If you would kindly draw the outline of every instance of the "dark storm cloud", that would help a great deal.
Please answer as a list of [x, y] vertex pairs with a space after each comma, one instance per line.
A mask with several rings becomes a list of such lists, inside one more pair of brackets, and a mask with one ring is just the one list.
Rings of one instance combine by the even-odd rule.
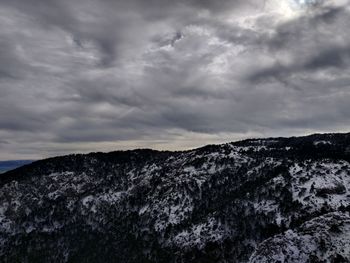
[[272, 67], [256, 72], [249, 76], [249, 79], [255, 82], [266, 79], [272, 79], [288, 78], [293, 74], [310, 71], [317, 71], [315, 70], [334, 68], [340, 70], [347, 69], [350, 65], [350, 48], [339, 47], [334, 47], [320, 52], [319, 54], [300, 64], [297, 62], [294, 64], [286, 66], [279, 64], [277, 64]]
[[349, 128], [349, 88], [350, 38], [347, 33], [350, 21], [347, 1], [323, 1], [308, 7], [288, 7], [291, 1], [189, 0], [174, 1], [166, 0], [141, 1], [91, 0], [13, 0], [0, 2], [0, 130], [1, 158], [23, 157], [28, 158], [72, 152], [134, 147], [187, 148], [207, 143], [231, 140], [251, 136], [301, 134], [311, 132], [344, 130]]
[[0, 145], [5, 144], [9, 144], [9, 142], [2, 140], [0, 140]]
[[334, 67], [339, 69], [343, 69], [348, 67], [350, 63], [350, 47], [343, 48], [343, 47], [337, 48], [339, 47], [334, 47], [334, 48], [321, 52], [319, 55], [313, 58], [307, 63], [302, 66], [306, 69], [313, 70], [331, 67]]

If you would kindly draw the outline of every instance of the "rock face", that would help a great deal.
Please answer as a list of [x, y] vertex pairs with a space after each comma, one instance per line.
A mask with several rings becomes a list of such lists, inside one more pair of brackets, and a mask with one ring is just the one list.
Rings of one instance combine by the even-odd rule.
[[0, 176], [0, 262], [184, 262], [350, 262], [350, 141], [350, 134], [327, 134], [296, 138], [257, 139], [206, 147], [184, 152], [162, 152], [145, 150], [65, 156], [39, 161], [6, 173]]

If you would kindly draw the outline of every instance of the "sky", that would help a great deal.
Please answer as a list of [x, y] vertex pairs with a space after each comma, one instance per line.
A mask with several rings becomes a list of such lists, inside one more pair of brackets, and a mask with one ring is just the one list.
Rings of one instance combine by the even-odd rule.
[[348, 0], [112, 0], [0, 0], [0, 160], [19, 159], [35, 159], [80, 152], [121, 150], [139, 148], [150, 148], [162, 150], [183, 150], [214, 143], [222, 143], [253, 137], [294, 136], [326, 132], [350, 132], [350, 6]]

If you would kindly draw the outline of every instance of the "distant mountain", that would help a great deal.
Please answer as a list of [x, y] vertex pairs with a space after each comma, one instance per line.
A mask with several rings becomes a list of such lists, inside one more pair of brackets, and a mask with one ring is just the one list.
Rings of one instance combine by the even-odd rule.
[[24, 165], [29, 164], [33, 162], [33, 160], [13, 160], [9, 161], [0, 161], [0, 173], [4, 173], [5, 172], [19, 167]]
[[190, 151], [176, 152], [162, 152], [150, 150], [121, 151], [108, 153], [93, 153], [85, 155], [72, 155], [39, 161], [3, 174], [0, 178], [0, 262], [168, 262], [172, 263], [205, 262], [255, 262], [350, 262], [350, 134], [325, 134], [304, 137], [261, 139], [254, 139], [220, 145], [212, 145]]

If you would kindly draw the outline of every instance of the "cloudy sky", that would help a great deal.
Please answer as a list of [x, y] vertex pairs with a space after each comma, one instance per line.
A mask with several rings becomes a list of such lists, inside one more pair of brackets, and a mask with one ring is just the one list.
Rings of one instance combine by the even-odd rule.
[[302, 135], [317, 132], [350, 132], [350, 16], [349, 0], [339, 0], [141, 0], [0, 0], [0, 160], [10, 159], [39, 158], [75, 152], [104, 151], [145, 147], [157, 149], [186, 149], [211, 143], [227, 142], [252, 137]]

